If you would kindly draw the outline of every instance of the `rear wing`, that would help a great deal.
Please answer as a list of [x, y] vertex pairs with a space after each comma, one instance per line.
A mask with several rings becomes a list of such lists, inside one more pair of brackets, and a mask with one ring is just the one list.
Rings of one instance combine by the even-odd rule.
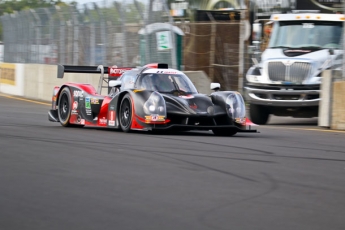
[[118, 66], [104, 67], [103, 65], [95, 66], [83, 66], [63, 65], [58, 65], [58, 69], [57, 78], [63, 78], [65, 72], [66, 73], [80, 73], [99, 74], [107, 74], [112, 77], [119, 77], [125, 72], [134, 68], [135, 67], [116, 67]]
[[[62, 65], [58, 65], [57, 76], [57, 78], [62, 78], [64, 77], [64, 73], [80, 73], [97, 74], [101, 74], [98, 87], [98, 94], [102, 94], [101, 93], [102, 88], [108, 88], [108, 93], [110, 90], [109, 85], [109, 81], [111, 80], [115, 80], [119, 77], [125, 72], [134, 68], [136, 67], [116, 67], [118, 66], [104, 67], [103, 65], [95, 66], [84, 66]], [[103, 86], [104, 81], [106, 84], [107, 82], [107, 86]], [[108, 77], [104, 77], [104, 74], [108, 74]]]

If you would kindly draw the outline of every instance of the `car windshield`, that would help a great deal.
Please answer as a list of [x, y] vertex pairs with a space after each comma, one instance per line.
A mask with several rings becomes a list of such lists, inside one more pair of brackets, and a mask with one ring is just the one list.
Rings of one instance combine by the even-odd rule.
[[177, 91], [181, 91], [185, 93], [192, 94], [197, 93], [197, 91], [194, 85], [193, 84], [186, 75], [180, 74], [171, 74], [145, 73], [147, 74], [143, 74], [140, 83], [139, 88], [147, 89], [148, 90], [157, 91], [163, 93], [173, 93]]
[[342, 27], [343, 22], [327, 21], [283, 21], [275, 23], [272, 35], [269, 46], [271, 48], [294, 48], [317, 49], [332, 48], [336, 49], [341, 48]]

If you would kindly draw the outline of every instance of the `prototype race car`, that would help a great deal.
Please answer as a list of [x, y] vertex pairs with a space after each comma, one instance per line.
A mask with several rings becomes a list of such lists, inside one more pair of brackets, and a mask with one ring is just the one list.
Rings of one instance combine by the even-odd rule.
[[[215, 135], [226, 136], [232, 136], [239, 132], [258, 132], [247, 125], [251, 122], [245, 117], [246, 111], [244, 102], [240, 93], [233, 91], [219, 91], [221, 85], [217, 83], [211, 83], [211, 89], [215, 91], [210, 95], [200, 94], [190, 80], [183, 72], [168, 68], [168, 64], [151, 64], [138, 68], [124, 68], [96, 66], [78, 66], [58, 65], [58, 78], [63, 78], [64, 72], [75, 73], [101, 73], [98, 91], [90, 84], [68, 83], [55, 87], [53, 92], [52, 109], [48, 112], [49, 120], [55, 122], [60, 122], [62, 126], [87, 126], [113, 128], [120, 129], [125, 132], [133, 130], [145, 130], [149, 131], [170, 130], [186, 131], [191, 130], [212, 130]], [[102, 87], [108, 87], [108, 95], [101, 95]], [[103, 76], [108, 73], [108, 77]], [[104, 82], [108, 85], [103, 86]]]

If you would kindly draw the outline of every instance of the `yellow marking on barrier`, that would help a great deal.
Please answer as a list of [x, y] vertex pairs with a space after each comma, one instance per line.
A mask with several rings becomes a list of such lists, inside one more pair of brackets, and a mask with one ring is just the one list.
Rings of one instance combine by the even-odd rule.
[[19, 100], [33, 103], [45, 105], [50, 105], [52, 104], [36, 101], [27, 99], [15, 97], [14, 96], [10, 96], [2, 94], [0, 94], [0, 96], [1, 96], [17, 100]]

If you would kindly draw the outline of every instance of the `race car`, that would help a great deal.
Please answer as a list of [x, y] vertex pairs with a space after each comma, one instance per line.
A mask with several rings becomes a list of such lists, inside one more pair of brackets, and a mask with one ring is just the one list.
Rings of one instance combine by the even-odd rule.
[[[97, 91], [91, 84], [69, 83], [54, 87], [52, 101], [52, 108], [48, 113], [49, 121], [60, 122], [62, 126], [86, 126], [119, 129], [125, 132], [136, 130], [156, 131], [169, 130], [187, 131], [192, 130], [212, 130], [215, 135], [222, 136], [232, 136], [239, 132], [258, 132], [250, 127], [252, 123], [245, 117], [246, 111], [245, 104], [241, 94], [235, 91], [220, 91], [220, 83], [211, 83], [211, 89], [215, 91], [209, 95], [199, 93], [191, 81], [183, 72], [169, 68], [167, 64], [161, 63], [154, 63], [138, 68], [123, 68], [114, 66], [106, 68], [102, 66], [80, 66], [58, 65], [58, 78], [63, 78], [64, 73], [100, 73], [100, 84]], [[107, 95], [101, 95], [102, 87], [108, 87]]]

